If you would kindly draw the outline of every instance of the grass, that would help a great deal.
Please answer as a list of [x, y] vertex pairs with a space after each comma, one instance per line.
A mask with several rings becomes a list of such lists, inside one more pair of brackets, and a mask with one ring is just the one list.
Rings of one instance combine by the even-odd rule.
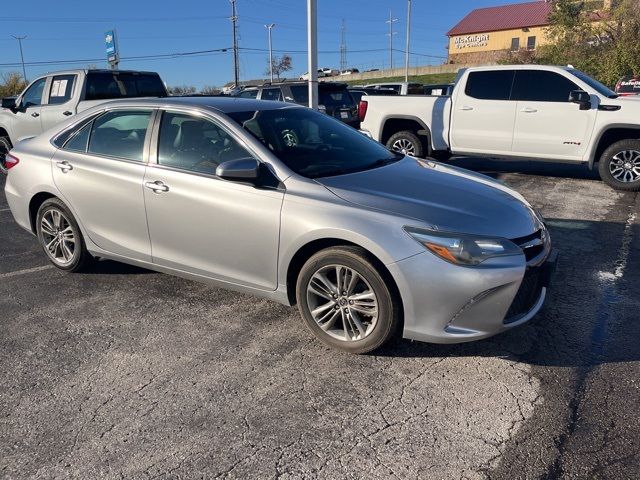
[[[412, 82], [427, 84], [434, 84], [451, 83], [455, 80], [456, 73], [441, 73], [439, 74], [429, 74], [413, 76], [409, 76], [409, 81]], [[404, 76], [398, 76], [394, 77], [374, 78], [347, 81], [345, 82], [351, 85], [362, 85], [374, 83], [381, 83], [404, 82]], [[344, 80], [335, 80], [339, 82]]]

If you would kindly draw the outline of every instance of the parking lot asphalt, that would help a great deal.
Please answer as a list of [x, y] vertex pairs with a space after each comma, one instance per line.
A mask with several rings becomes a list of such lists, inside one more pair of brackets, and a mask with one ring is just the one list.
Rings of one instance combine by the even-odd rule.
[[529, 324], [491, 339], [470, 344], [442, 346], [398, 340], [375, 355], [351, 356], [333, 351], [316, 342], [303, 325], [295, 308], [103, 260], [90, 273], [66, 274], [50, 267], [35, 238], [15, 225], [2, 193], [0, 197], [0, 476], [4, 478], [431, 478], [435, 479], [592, 478], [640, 479], [640, 195], [613, 191], [580, 167], [461, 159], [451, 162], [493, 175], [520, 191], [546, 218], [561, 257], [546, 309]]

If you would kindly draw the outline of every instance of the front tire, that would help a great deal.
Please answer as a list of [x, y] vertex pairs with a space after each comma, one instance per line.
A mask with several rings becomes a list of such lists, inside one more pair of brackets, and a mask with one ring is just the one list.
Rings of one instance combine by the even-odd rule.
[[602, 180], [614, 189], [626, 191], [640, 191], [640, 140], [634, 139], [628, 139], [616, 142], [606, 149], [602, 155], [599, 162], [599, 172]]
[[8, 170], [6, 166], [6, 154], [11, 150], [12, 146], [11, 142], [9, 138], [5, 136], [0, 136], [0, 173], [7, 174]]
[[411, 156], [416, 157], [423, 157], [425, 153], [425, 149], [423, 144], [419, 137], [414, 133], [410, 131], [402, 131], [396, 133], [390, 137], [386, 144], [386, 147], [391, 150]]
[[91, 263], [93, 259], [87, 250], [79, 227], [75, 219], [65, 204], [56, 198], [51, 198], [42, 203], [38, 211], [36, 221], [36, 228], [39, 241], [46, 255], [53, 265], [62, 270], [72, 272], [77, 272], [82, 270]]
[[400, 300], [393, 290], [388, 287], [392, 282], [385, 280], [364, 250], [356, 247], [335, 247], [323, 250], [315, 254], [304, 264], [298, 277], [296, 288], [297, 300], [300, 312], [308, 327], [318, 339], [330, 347], [353, 354], [360, 354], [370, 352], [382, 346], [395, 335], [401, 314]]

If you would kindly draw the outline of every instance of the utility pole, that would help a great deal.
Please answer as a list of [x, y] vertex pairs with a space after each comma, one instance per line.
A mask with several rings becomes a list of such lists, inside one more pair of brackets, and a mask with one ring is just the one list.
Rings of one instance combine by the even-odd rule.
[[384, 22], [389, 24], [389, 32], [386, 34], [389, 38], [389, 61], [390, 69], [393, 69], [393, 36], [398, 33], [393, 31], [393, 24], [399, 20], [393, 18], [391, 8], [389, 14], [389, 20]]
[[307, 17], [308, 39], [308, 68], [309, 74], [308, 87], [309, 107], [316, 110], [318, 109], [318, 87], [317, 38], [317, 0], [307, 0]]
[[408, 82], [409, 75], [410, 51], [410, 40], [411, 20], [412, 0], [408, 0], [407, 26], [406, 31], [406, 39], [405, 62], [405, 82]]
[[272, 30], [275, 26], [274, 22], [273, 24], [268, 24], [264, 27], [268, 29], [268, 36], [269, 56], [270, 78], [271, 83], [273, 83], [274, 79], [273, 65], [273, 61], [272, 38]]
[[340, 63], [340, 67], [341, 73], [347, 69], [347, 56], [346, 33], [346, 27], [344, 17], [342, 20], [341, 35], [340, 56], [341, 54]]
[[237, 22], [238, 18], [236, 8], [236, 0], [230, 0], [232, 7], [232, 14], [231, 19], [233, 27], [233, 49], [234, 71], [234, 78], [235, 86], [239, 86], [239, 69], [238, 52], [237, 29]]
[[21, 41], [27, 38], [27, 36], [17, 36], [11, 35], [14, 39], [18, 40], [19, 44], [23, 74], [24, 81], [27, 82], [26, 72], [25, 67], [23, 52], [22, 45]]

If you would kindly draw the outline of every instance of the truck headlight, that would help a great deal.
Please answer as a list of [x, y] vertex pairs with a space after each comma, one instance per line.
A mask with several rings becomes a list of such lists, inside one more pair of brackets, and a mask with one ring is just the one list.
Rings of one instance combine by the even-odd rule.
[[508, 239], [446, 232], [440, 232], [412, 227], [404, 227], [405, 232], [431, 252], [447, 262], [464, 266], [475, 266], [490, 258], [506, 256], [523, 255], [522, 249]]

